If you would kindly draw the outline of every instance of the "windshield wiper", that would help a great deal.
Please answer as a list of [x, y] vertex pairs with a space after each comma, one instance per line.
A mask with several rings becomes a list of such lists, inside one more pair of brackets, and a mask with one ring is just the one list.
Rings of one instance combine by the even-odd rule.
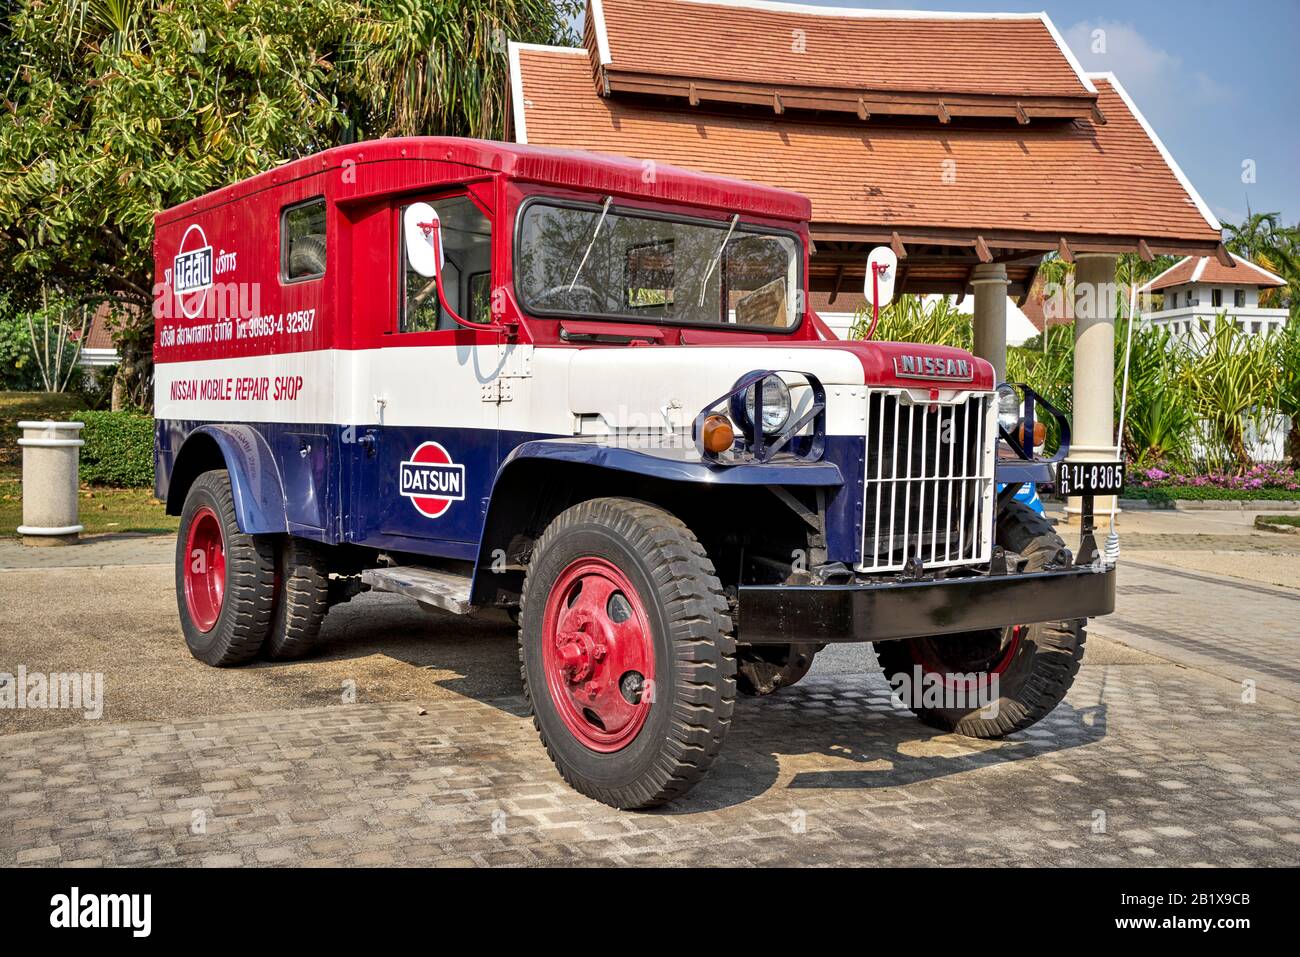
[[592, 250], [612, 202], [612, 195], [607, 195], [602, 206], [601, 212], [591, 236], [590, 240], [568, 287], [567, 291], [572, 292]]
[[728, 242], [738, 222], [739, 214], [733, 214], [727, 231], [702, 280], [698, 302], [698, 307], [703, 307], [709, 279], [720, 262]]

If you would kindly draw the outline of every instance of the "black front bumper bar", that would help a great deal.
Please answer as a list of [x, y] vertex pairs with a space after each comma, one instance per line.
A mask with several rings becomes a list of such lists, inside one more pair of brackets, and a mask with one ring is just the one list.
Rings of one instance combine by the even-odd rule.
[[967, 632], [1010, 625], [1101, 616], [1114, 611], [1116, 568], [1097, 569], [1091, 566], [1076, 566], [1059, 570], [924, 581], [863, 584], [743, 586], [739, 589], [737, 641], [750, 644], [825, 643], [876, 641]]

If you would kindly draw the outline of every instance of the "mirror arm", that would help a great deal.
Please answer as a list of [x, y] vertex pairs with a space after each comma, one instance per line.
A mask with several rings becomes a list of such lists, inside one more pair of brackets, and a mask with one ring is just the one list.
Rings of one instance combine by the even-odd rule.
[[443, 284], [443, 254], [440, 231], [431, 223], [419, 223], [420, 228], [424, 229], [433, 240], [436, 259], [435, 280], [439, 301], [444, 311], [459, 325], [466, 328], [481, 331], [493, 325], [472, 322], [461, 317], [450, 305], [445, 295]]

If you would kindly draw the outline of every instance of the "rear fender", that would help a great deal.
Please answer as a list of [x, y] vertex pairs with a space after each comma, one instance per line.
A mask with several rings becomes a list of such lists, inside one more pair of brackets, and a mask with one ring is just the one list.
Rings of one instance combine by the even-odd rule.
[[202, 425], [188, 435], [177, 456], [168, 489], [167, 511], [171, 514], [179, 514], [190, 486], [197, 475], [211, 466], [210, 443], [216, 443], [229, 476], [239, 529], [246, 534], [284, 533], [288, 531], [283, 483], [272, 450], [260, 432], [247, 425]]

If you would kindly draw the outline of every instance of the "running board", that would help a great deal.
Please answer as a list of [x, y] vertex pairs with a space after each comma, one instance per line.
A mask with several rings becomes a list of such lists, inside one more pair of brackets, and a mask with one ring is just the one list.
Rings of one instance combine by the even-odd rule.
[[392, 566], [362, 570], [361, 580], [373, 590], [401, 594], [413, 599], [422, 605], [461, 615], [469, 613], [471, 609], [470, 599], [471, 581], [470, 577], [419, 566]]

